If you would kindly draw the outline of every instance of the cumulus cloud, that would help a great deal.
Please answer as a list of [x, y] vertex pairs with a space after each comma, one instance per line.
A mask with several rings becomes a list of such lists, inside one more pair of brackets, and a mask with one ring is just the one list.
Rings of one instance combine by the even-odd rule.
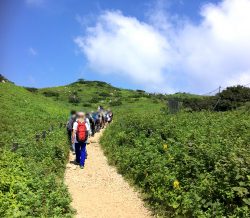
[[207, 4], [203, 6], [200, 12], [201, 20], [197, 25], [187, 19], [174, 16], [163, 10], [160, 3], [154, 10], [148, 12], [148, 20], [143, 22], [134, 17], [129, 17], [124, 15], [118, 11], [106, 11], [99, 16], [94, 26], [88, 27], [85, 35], [76, 38], [75, 42], [79, 47], [86, 57], [90, 66], [94, 71], [105, 74], [118, 74], [144, 86], [146, 90], [167, 92], [176, 91], [182, 91], [205, 92], [220, 85], [225, 86], [241, 83], [248, 83], [250, 79], [250, 63], [249, 59], [250, 55], [250, 0], [224, 0], [217, 4]]

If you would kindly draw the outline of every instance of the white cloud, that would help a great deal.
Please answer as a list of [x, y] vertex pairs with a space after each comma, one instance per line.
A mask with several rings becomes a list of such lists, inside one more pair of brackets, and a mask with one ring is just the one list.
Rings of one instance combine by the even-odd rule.
[[117, 11], [107, 11], [100, 15], [95, 25], [92, 27], [87, 28], [87, 33], [83, 36], [76, 37], [75, 41], [85, 55], [91, 68], [99, 73], [110, 74], [117, 74], [130, 79], [139, 84], [143, 84], [147, 90], [169, 91], [173, 90], [178, 91], [194, 91], [205, 92], [218, 86], [232, 85], [236, 83], [248, 83], [250, 78], [250, 12], [250, 0], [224, 0], [219, 4], [205, 4], [201, 10], [201, 23], [195, 24], [185, 18], [175, 17], [163, 11], [160, 3], [156, 8], [150, 12], [148, 22], [142, 22], [133, 17], [128, 17]]
[[38, 54], [38, 53], [34, 48], [30, 47], [29, 50], [29, 54], [33, 56], [37, 56]]

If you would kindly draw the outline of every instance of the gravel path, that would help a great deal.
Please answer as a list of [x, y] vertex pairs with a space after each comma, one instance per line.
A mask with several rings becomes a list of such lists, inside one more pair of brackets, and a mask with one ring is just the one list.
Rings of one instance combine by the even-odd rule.
[[114, 167], [108, 165], [107, 160], [102, 151], [99, 144], [99, 140], [101, 133], [95, 135], [95, 137], [90, 139], [90, 143], [87, 147], [88, 157], [85, 164], [85, 168], [81, 169], [77, 166], [71, 163], [75, 159], [74, 155], [70, 154], [69, 162], [67, 165], [65, 176], [65, 182], [68, 187], [73, 200], [72, 205], [77, 211], [76, 217], [79, 218], [147, 218], [151, 217], [150, 212], [143, 206], [143, 202], [139, 197], [137, 192], [130, 186], [116, 170]]

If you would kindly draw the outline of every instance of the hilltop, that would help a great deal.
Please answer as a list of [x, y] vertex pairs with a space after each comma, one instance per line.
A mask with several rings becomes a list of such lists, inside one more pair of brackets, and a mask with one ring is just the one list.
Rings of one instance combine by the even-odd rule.
[[145, 107], [149, 106], [162, 107], [166, 104], [166, 97], [163, 95], [158, 95], [146, 92], [142, 90], [133, 90], [118, 88], [111, 85], [107, 83], [99, 81], [87, 81], [80, 79], [78, 81], [65, 86], [61, 86], [48, 88], [38, 89], [26, 88], [29, 90], [38, 94], [43, 95], [56, 101], [60, 102], [64, 104], [70, 108], [80, 109], [85, 111], [96, 110], [99, 104], [105, 107], [103, 108], [112, 108], [116, 110], [122, 107], [123, 109], [128, 108]]

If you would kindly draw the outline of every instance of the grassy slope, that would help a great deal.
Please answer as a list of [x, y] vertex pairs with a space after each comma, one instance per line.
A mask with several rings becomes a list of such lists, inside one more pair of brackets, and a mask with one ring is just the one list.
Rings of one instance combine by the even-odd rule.
[[[45, 92], [53, 92], [58, 94], [58, 97], [49, 97], [57, 101], [59, 101], [66, 105], [70, 108], [74, 108], [78, 110], [82, 110], [87, 111], [96, 110], [99, 104], [106, 108], [110, 108], [114, 111], [127, 110], [127, 109], [142, 110], [146, 110], [151, 111], [152, 107], [157, 108], [164, 107], [165, 103], [164, 99], [161, 99], [156, 96], [150, 95], [146, 93], [141, 93], [133, 90], [121, 89], [112, 86], [106, 83], [100, 82], [92, 82], [86, 81], [82, 83], [73, 83], [67, 86], [63, 86], [47, 88], [38, 90], [39, 95]], [[80, 100], [80, 103], [74, 104], [69, 103], [69, 97], [74, 93], [76, 93]], [[118, 101], [122, 103], [122, 105], [114, 106], [109, 102], [115, 102]], [[93, 103], [93, 99], [97, 99], [97, 101]], [[91, 105], [86, 107], [86, 103]]]
[[[157, 96], [135, 91], [116, 88], [101, 82], [86, 82], [74, 83], [67, 86], [63, 86], [40, 89], [32, 93], [22, 88], [8, 83], [4, 84], [0, 83], [0, 99], [3, 105], [0, 114], [2, 123], [0, 124], [1, 136], [0, 142], [1, 156], [0, 174], [3, 179], [0, 184], [0, 216], [12, 216], [14, 213], [21, 216], [70, 216], [72, 213], [69, 207], [69, 197], [62, 182], [62, 177], [64, 170], [65, 157], [67, 156], [67, 148], [65, 135], [63, 131], [57, 129], [47, 137], [46, 141], [35, 142], [34, 137], [35, 133], [39, 133], [43, 130], [49, 128], [51, 124], [58, 127], [58, 122], [66, 120], [69, 109], [73, 109], [87, 111], [96, 110], [97, 106], [101, 104], [106, 108], [110, 108], [115, 112], [115, 116], [121, 116], [125, 114], [129, 116], [137, 112], [146, 118], [146, 114], [158, 114], [161, 109], [165, 107], [165, 100], [168, 98], [161, 95]], [[81, 101], [77, 104], [69, 103], [69, 98], [74, 92]], [[9, 152], [12, 146], [12, 142], [19, 142], [22, 146], [15, 152]], [[57, 93], [58, 96], [50, 97], [45, 97], [43, 92], [48, 92]], [[114, 106], [109, 102], [118, 102], [122, 102], [122, 105]]]
[[[249, 150], [250, 132], [250, 120], [249, 111], [235, 111], [222, 113], [210, 112], [180, 113], [176, 115], [167, 115], [156, 110], [152, 113], [141, 112], [137, 113], [133, 110], [126, 114], [124, 110], [105, 132], [101, 142], [106, 153], [111, 163], [117, 166], [119, 172], [143, 190], [149, 203], [159, 214], [168, 216], [184, 215], [188, 217], [249, 217], [250, 213], [249, 207], [250, 169], [250, 154]], [[181, 187], [175, 188], [173, 182], [178, 180]]]
[[[34, 217], [43, 216], [47, 217], [58, 216], [69, 216], [73, 213], [69, 207], [70, 198], [62, 180], [68, 148], [64, 131], [58, 127], [59, 122], [65, 122], [68, 112], [67, 108], [63, 105], [55, 102], [42, 96], [28, 92], [25, 88], [18, 87], [10, 83], [0, 83], [0, 100], [1, 104], [0, 119], [1, 119], [0, 128], [1, 135], [0, 142], [0, 217], [14, 217], [29, 216]], [[54, 125], [54, 131], [48, 134], [46, 140], [34, 141], [35, 134], [40, 133], [44, 130], [48, 130], [51, 125]], [[14, 152], [11, 151], [13, 141], [19, 143], [20, 147]]]
[[[87, 82], [83, 84], [76, 83], [66, 86], [56, 87], [43, 89], [32, 92], [26, 90], [11, 83], [0, 83], [0, 95], [1, 107], [0, 116], [1, 120], [0, 127], [1, 134], [0, 143], [0, 175], [1, 179], [0, 186], [0, 217], [29, 216], [35, 217], [42, 216], [50, 217], [55, 216], [63, 217], [72, 215], [72, 211], [69, 206], [70, 198], [62, 180], [68, 149], [65, 132], [59, 129], [59, 122], [65, 122], [70, 108], [74, 109], [87, 111], [94, 110], [101, 104], [106, 108], [110, 106], [110, 101], [120, 101], [123, 105], [111, 107], [116, 114], [121, 114], [125, 111], [152, 111], [152, 107], [159, 109], [164, 106], [163, 101], [151, 96], [131, 90], [119, 89], [104, 83], [96, 82]], [[49, 133], [46, 140], [35, 141], [35, 135], [49, 129], [52, 124], [54, 127], [54, 131]], [[68, 102], [69, 97], [73, 92], [77, 92], [80, 102], [79, 104], [72, 104]], [[50, 91], [58, 93], [58, 97], [45, 97], [43, 93]], [[19, 148], [15, 152], [11, 151], [14, 142], [19, 143]], [[91, 106], [87, 107], [82, 106], [90, 102]], [[98, 100], [94, 103], [90, 101], [94, 99]]]

